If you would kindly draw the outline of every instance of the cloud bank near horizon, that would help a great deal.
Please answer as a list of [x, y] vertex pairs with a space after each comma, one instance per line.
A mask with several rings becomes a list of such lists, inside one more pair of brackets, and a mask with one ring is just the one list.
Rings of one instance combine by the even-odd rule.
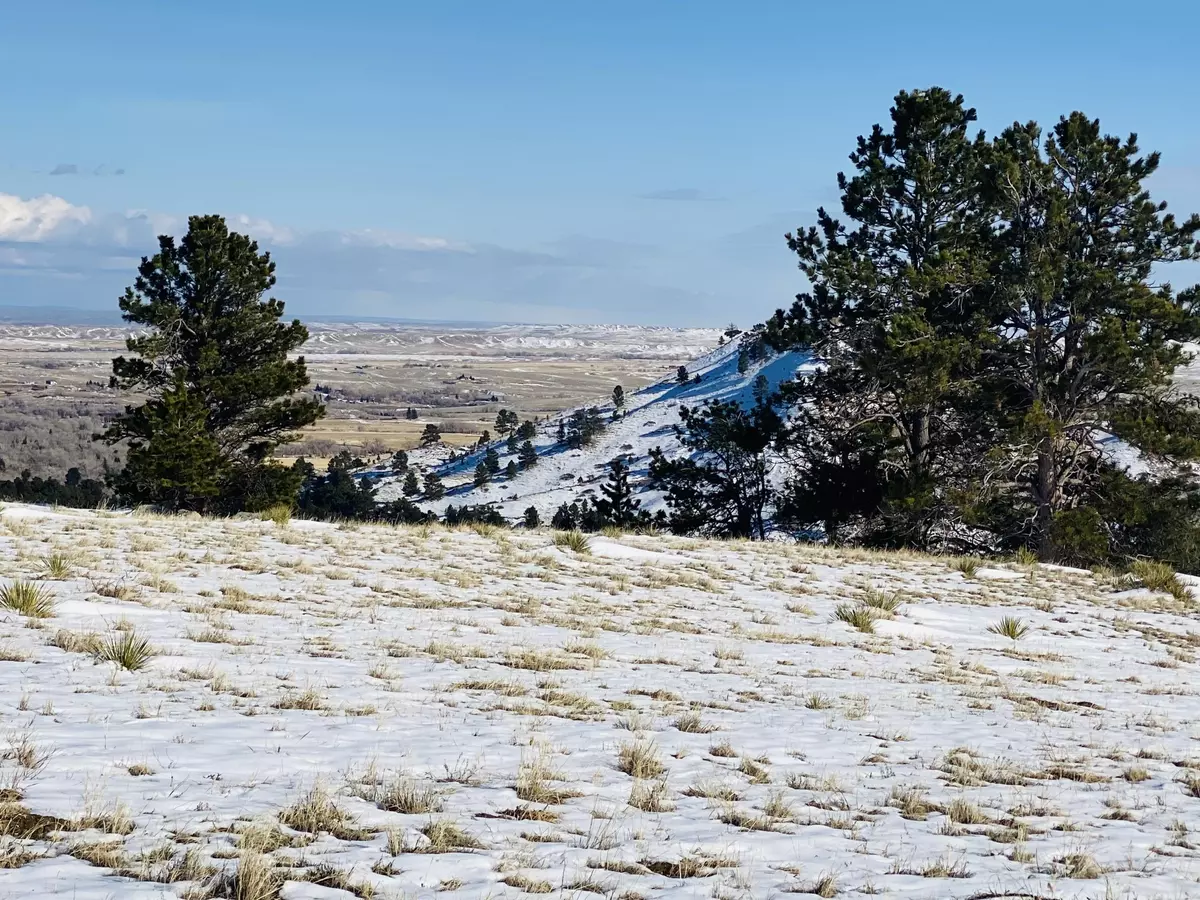
[[[645, 263], [655, 249], [574, 234], [535, 250], [469, 243], [451, 238], [377, 230], [303, 231], [245, 215], [226, 215], [231, 228], [252, 235], [278, 262], [279, 282], [275, 292], [295, 314], [337, 314], [412, 318], [580, 323], [625, 322], [632, 324], [707, 324], [728, 319], [727, 300], [716, 293], [677, 287], [653, 277]], [[115, 298], [132, 279], [141, 256], [154, 252], [159, 233], [182, 234], [186, 218], [142, 210], [103, 214], [50, 193], [28, 199], [0, 192], [0, 302], [25, 306], [70, 306], [88, 309], [115, 308]]]

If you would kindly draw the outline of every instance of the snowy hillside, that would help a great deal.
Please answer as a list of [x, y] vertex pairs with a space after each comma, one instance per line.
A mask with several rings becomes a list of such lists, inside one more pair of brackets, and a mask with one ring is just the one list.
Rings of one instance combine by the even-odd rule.
[[[538, 463], [509, 480], [502, 475], [480, 488], [473, 485], [473, 471], [483, 455], [483, 449], [455, 463], [444, 463], [448, 448], [412, 451], [409, 461], [419, 469], [435, 469], [448, 487], [446, 498], [436, 502], [420, 501], [421, 507], [442, 514], [450, 503], [456, 506], [492, 503], [507, 518], [516, 521], [531, 504], [545, 522], [559, 506], [585, 496], [594, 497], [612, 459], [623, 455], [631, 467], [631, 481], [638, 489], [643, 508], [653, 512], [661, 500], [639, 483], [646, 475], [650, 450], [660, 446], [669, 456], [682, 450], [672, 428], [679, 422], [679, 405], [698, 406], [711, 399], [736, 400], [747, 405], [752, 402], [752, 386], [759, 374], [765, 376], [772, 390], [806, 364], [807, 356], [790, 352], [772, 356], [739, 374], [737, 341], [731, 341], [688, 365], [688, 374], [701, 380], [679, 385], [673, 377], [627, 395], [624, 413], [604, 429], [593, 444], [583, 449], [567, 449], [557, 443], [558, 424], [572, 412], [541, 423], [533, 443], [539, 455]], [[367, 473], [379, 483], [378, 499], [384, 502], [401, 496], [402, 480], [380, 468]], [[502, 470], [515, 455], [508, 454], [503, 440], [490, 445], [499, 453]], [[611, 399], [597, 403], [608, 421], [613, 411]]]
[[[7, 505], [0, 518], [0, 898], [320, 900], [545, 896], [618, 900], [747, 900], [795, 895], [943, 900], [947, 898], [1194, 898], [1200, 871], [1200, 699], [1196, 691], [1196, 603], [1077, 570], [997, 564], [959, 567], [943, 559], [785, 544], [703, 541], [664, 536], [593, 537], [587, 553], [558, 547], [551, 532], [182, 518]], [[12, 601], [33, 592], [37, 608]]]

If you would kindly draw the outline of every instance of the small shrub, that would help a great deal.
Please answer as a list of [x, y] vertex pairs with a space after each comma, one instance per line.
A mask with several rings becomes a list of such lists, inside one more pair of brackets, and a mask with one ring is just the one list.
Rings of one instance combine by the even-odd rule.
[[904, 602], [900, 593], [885, 594], [875, 591], [868, 591], [860, 602], [865, 606], [889, 616], [895, 613]]
[[965, 578], [974, 578], [978, 571], [980, 561], [972, 557], [962, 556], [951, 561], [950, 566], [953, 570], [959, 571]]
[[53, 593], [42, 585], [24, 580], [16, 580], [0, 588], [0, 606], [31, 618], [49, 618], [53, 616], [56, 603]]
[[1016, 551], [1015, 558], [1017, 563], [1024, 566], [1034, 566], [1038, 564], [1039, 558], [1036, 552], [1027, 547], [1021, 547]]
[[1030, 627], [1020, 619], [1012, 616], [1004, 616], [998, 622], [988, 626], [988, 631], [995, 634], [1006, 637], [1014, 641], [1020, 640], [1030, 631]]
[[843, 603], [838, 605], [835, 610], [835, 618], [845, 622], [863, 633], [874, 633], [874, 627], [878, 614], [873, 608], [860, 604]]
[[589, 540], [585, 534], [578, 530], [554, 532], [553, 544], [558, 547], [570, 550], [581, 555], [589, 555], [591, 551]]
[[1184, 586], [1173, 569], [1163, 563], [1145, 560], [1137, 560], [1130, 566], [1130, 573], [1147, 589], [1154, 592], [1166, 593], [1181, 602], [1188, 603], [1192, 599], [1190, 591]]
[[145, 667], [151, 659], [157, 655], [157, 650], [145, 639], [132, 630], [115, 633], [101, 639], [93, 654], [97, 661], [111, 662], [128, 671], [137, 671]]
[[287, 525], [290, 521], [293, 512], [292, 507], [288, 504], [276, 504], [262, 511], [259, 515], [262, 521], [270, 521], [279, 526]]
[[72, 559], [66, 554], [55, 552], [42, 559], [40, 563], [44, 578], [51, 580], [66, 580], [72, 577], [74, 567]]

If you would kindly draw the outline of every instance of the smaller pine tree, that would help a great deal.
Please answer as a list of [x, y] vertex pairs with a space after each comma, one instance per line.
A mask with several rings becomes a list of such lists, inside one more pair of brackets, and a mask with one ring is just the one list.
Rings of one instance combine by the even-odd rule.
[[641, 501], [635, 499], [628, 479], [629, 469], [620, 457], [611, 461], [608, 481], [600, 486], [602, 497], [596, 505], [602, 518], [608, 523], [620, 527], [629, 526], [637, 520]]
[[536, 450], [531, 441], [527, 440], [520, 446], [518, 453], [518, 460], [520, 468], [525, 469], [532, 467], [537, 463], [538, 457]]
[[506, 478], [511, 479], [515, 478], [519, 470], [517, 462], [514, 460], [510, 460], [505, 467], [505, 474]]
[[534, 422], [530, 420], [525, 420], [517, 430], [517, 436], [520, 440], [527, 441], [531, 441], [536, 435], [536, 427]]
[[754, 380], [752, 389], [755, 403], [760, 406], [764, 405], [769, 398], [770, 390], [769, 382], [765, 374], [759, 373]]
[[616, 385], [613, 389], [612, 398], [615, 409], [622, 409], [625, 404], [625, 396], [623, 388], [621, 385]]
[[441, 441], [441, 433], [439, 427], [433, 423], [429, 423], [425, 425], [420, 440], [421, 447], [428, 447]]
[[393, 473], [398, 474], [405, 472], [408, 467], [408, 456], [406, 452], [402, 450], [397, 450], [392, 457], [390, 463], [390, 468]]
[[508, 436], [506, 444], [506, 449], [509, 454], [513, 454], [517, 453], [519, 444], [517, 432], [514, 430]]
[[481, 465], [485, 466], [489, 475], [493, 475], [499, 472], [500, 468], [500, 462], [498, 453], [494, 449], [489, 447], [485, 453]]
[[420, 489], [416, 472], [412, 469], [409, 469], [405, 477], [402, 488], [403, 494], [408, 497], [414, 496], [420, 492]]
[[523, 524], [526, 529], [535, 529], [539, 527], [541, 523], [540, 516], [535, 506], [530, 506], [524, 511], [523, 520]]
[[424, 492], [427, 499], [432, 500], [438, 500], [444, 497], [445, 493], [445, 488], [440, 477], [434, 472], [430, 472], [425, 476], [424, 485]]
[[682, 365], [678, 367], [676, 377], [677, 383], [682, 385], [689, 383], [690, 378], [687, 367]]
[[491, 478], [491, 473], [488, 466], [484, 461], [480, 461], [477, 465], [474, 471], [473, 481], [476, 487], [481, 487], [489, 482]]

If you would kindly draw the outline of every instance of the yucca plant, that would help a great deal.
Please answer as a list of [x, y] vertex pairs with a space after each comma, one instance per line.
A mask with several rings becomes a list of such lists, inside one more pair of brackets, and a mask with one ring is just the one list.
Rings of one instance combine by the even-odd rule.
[[582, 555], [590, 554], [591, 550], [587, 536], [578, 530], [556, 532], [553, 537], [553, 542], [555, 546], [561, 547]]
[[60, 552], [55, 552], [41, 559], [41, 566], [44, 578], [55, 580], [65, 580], [71, 578], [74, 568], [72, 558]]
[[961, 573], [967, 578], [974, 578], [977, 573], [979, 566], [979, 560], [972, 557], [965, 556], [954, 559], [951, 563], [951, 568]]
[[1006, 637], [1014, 641], [1022, 639], [1030, 631], [1030, 627], [1020, 619], [1012, 616], [1004, 616], [998, 622], [988, 626], [988, 631], [995, 634]]
[[890, 615], [896, 612], [903, 602], [902, 595], [898, 592], [886, 594], [872, 590], [865, 593], [860, 602], [864, 605], [880, 612]]
[[111, 662], [128, 671], [137, 671], [145, 667], [151, 659], [157, 655], [157, 651], [147, 639], [137, 634], [135, 629], [111, 634], [102, 639], [93, 654], [97, 661]]
[[844, 603], [838, 605], [835, 610], [835, 618], [845, 622], [863, 633], [874, 633], [874, 627], [878, 614], [876, 610], [863, 604], [856, 604]]
[[1149, 591], [1167, 593], [1181, 602], [1190, 602], [1192, 598], [1189, 590], [1185, 587], [1171, 567], [1159, 562], [1147, 560], [1135, 560], [1130, 567], [1130, 573]]
[[43, 585], [23, 580], [16, 580], [0, 588], [0, 606], [31, 618], [48, 618], [53, 617], [56, 603], [53, 593]]
[[1015, 558], [1020, 565], [1027, 566], [1034, 566], [1039, 562], [1039, 558], [1036, 552], [1029, 548], [1022, 546], [1016, 551]]

